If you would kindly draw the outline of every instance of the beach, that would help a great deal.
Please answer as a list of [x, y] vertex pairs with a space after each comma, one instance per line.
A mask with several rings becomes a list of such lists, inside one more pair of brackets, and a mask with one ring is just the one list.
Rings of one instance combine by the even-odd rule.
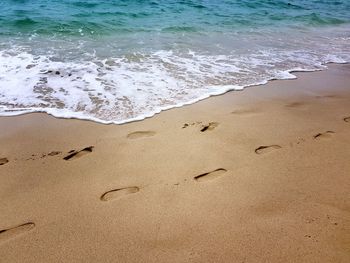
[[329, 64], [327, 70], [307, 73], [296, 73], [297, 79], [271, 81], [267, 84], [230, 92], [186, 106], [165, 111], [145, 120], [119, 125], [106, 125], [94, 122], [74, 119], [59, 119], [43, 113], [36, 113], [0, 118], [0, 262], [247, 262], [350, 262], [350, 64]]

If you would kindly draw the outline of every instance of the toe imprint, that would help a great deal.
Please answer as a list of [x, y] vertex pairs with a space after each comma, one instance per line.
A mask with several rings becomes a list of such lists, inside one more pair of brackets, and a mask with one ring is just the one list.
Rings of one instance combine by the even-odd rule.
[[79, 158], [87, 154], [92, 152], [94, 147], [95, 146], [90, 146], [88, 147], [87, 147], [81, 150], [76, 151], [74, 150], [69, 152], [69, 154], [63, 158], [63, 159], [67, 161], [72, 160], [78, 159]]

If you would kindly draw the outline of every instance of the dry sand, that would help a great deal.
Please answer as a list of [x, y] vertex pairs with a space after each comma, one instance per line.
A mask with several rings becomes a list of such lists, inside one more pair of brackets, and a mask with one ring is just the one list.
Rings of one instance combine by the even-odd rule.
[[15, 117], [0, 117], [0, 262], [267, 262], [350, 262], [350, 117], [350, 65], [331, 65], [328, 71], [298, 74], [298, 80], [272, 81], [268, 85], [249, 88], [241, 92], [232, 92], [181, 108], [167, 111], [147, 120], [123, 125], [103, 125], [86, 121], [57, 119], [44, 114], [31, 114]]

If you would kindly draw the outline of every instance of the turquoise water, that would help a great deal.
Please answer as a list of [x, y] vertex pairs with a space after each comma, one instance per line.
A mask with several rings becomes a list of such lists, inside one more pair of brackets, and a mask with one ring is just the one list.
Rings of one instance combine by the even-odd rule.
[[150, 116], [162, 110], [194, 102], [214, 94], [220, 94], [229, 90], [239, 90], [251, 85], [264, 83], [268, 80], [278, 78], [292, 78], [291, 70], [320, 70], [328, 62], [350, 62], [350, 0], [333, 1], [315, 0], [253, 0], [237, 1], [231, 0], [183, 1], [111, 0], [107, 1], [89, 0], [0, 0], [0, 115], [10, 115], [36, 111], [44, 111], [59, 117], [74, 117], [104, 122], [121, 123]]
[[68, 35], [96, 37], [106, 35], [148, 32], [170, 32], [174, 33], [189, 32], [226, 32], [250, 30], [263, 27], [276, 26], [282, 27], [286, 26], [301, 27], [335, 25], [346, 23], [350, 21], [350, 1], [325, 1], [299, 0], [295, 1], [271, 0], [251, 0], [235, 1], [209, 0], [205, 1], [187, 0], [178, 1], [162, 0], [157, 1], [137, 0], [114, 1], [88, 0], [83, 1], [71, 0], [3, 0], [0, 4], [1, 13], [0, 20], [1, 26], [0, 35], [29, 35], [34, 33], [45, 36], [58, 36], [63, 37]]

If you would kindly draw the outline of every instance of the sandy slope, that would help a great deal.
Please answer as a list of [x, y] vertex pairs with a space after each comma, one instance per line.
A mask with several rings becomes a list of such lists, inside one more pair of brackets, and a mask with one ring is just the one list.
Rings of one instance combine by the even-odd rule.
[[350, 262], [350, 65], [332, 65], [328, 71], [298, 74], [298, 80], [272, 82], [264, 86], [250, 88], [242, 92], [232, 92], [189, 106], [164, 112], [150, 119], [121, 126], [99, 124], [83, 121], [58, 119], [42, 114], [0, 118], [0, 262], [260, 262]]

